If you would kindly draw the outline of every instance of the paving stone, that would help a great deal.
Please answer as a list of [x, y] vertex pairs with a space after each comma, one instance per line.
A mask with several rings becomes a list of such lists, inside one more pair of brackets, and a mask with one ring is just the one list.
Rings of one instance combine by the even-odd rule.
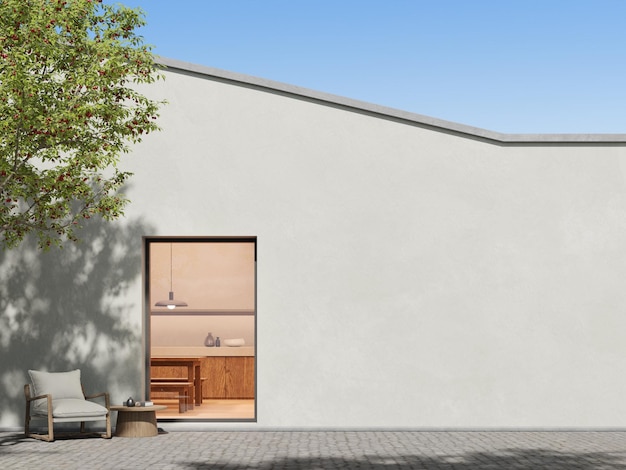
[[567, 470], [626, 469], [626, 431], [529, 432], [445, 431], [438, 432], [380, 431], [252, 431], [232, 432], [210, 431], [206, 432], [171, 432], [150, 438], [76, 439], [60, 440], [50, 443], [25, 438], [18, 433], [0, 433], [0, 469], [58, 470], [141, 469], [149, 468], [159, 470], [248, 469], [259, 470], [290, 469], [382, 469], [529, 470], [534, 469]]

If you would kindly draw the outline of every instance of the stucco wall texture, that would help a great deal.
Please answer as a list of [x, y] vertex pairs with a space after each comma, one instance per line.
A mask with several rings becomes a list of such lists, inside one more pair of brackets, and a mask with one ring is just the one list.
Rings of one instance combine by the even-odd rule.
[[[144, 89], [151, 97], [168, 100], [160, 120], [163, 132], [150, 135], [123, 160], [122, 168], [135, 173], [125, 192], [132, 202], [116, 228], [129, 236], [119, 246], [137, 256], [137, 267], [118, 291], [92, 307], [94, 314], [112, 306], [132, 337], [124, 353], [114, 350], [123, 376], [111, 384], [92, 367], [92, 382], [109, 388], [116, 403], [142, 386], [144, 302], [141, 272], [141, 235], [257, 236], [257, 423], [187, 423], [197, 429], [386, 428], [610, 428], [626, 426], [625, 340], [626, 272], [626, 137], [581, 136], [561, 139], [551, 136], [500, 142], [475, 133], [445, 128], [323, 100], [314, 95], [248, 83], [188, 69], [172, 60], [165, 79]], [[18, 426], [22, 417], [1, 411], [1, 426]], [[3, 381], [12, 376], [21, 390], [20, 371], [4, 365]], [[90, 357], [58, 364], [92, 366]], [[10, 264], [6, 254], [0, 270], [8, 280]], [[32, 368], [46, 351], [31, 353]], [[3, 406], [20, 403], [17, 391]]]

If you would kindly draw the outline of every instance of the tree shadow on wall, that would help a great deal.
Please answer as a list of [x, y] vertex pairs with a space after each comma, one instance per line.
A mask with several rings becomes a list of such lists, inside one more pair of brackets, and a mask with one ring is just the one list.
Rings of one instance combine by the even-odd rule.
[[[618, 454], [598, 452], [562, 452], [550, 449], [510, 449], [491, 452], [474, 452], [446, 456], [438, 455], [401, 455], [395, 454], [391, 452], [387, 455], [376, 454], [369, 456], [304, 458], [286, 457], [264, 462], [259, 462], [249, 467], [259, 470], [269, 470], [277, 468], [306, 469], [354, 468], [363, 469], [409, 469], [422, 470], [439, 469], [470, 470], [534, 470], [538, 469], [569, 470], [626, 469], [626, 454], [622, 452]], [[245, 462], [220, 462], [216, 460], [211, 462], [187, 462], [188, 469], [199, 470], [212, 469], [231, 470], [240, 469]]]
[[20, 248], [0, 252], [0, 424], [22, 423], [24, 406], [23, 385], [28, 382], [27, 369], [62, 371], [80, 368], [86, 393], [132, 389], [136, 390], [143, 356], [141, 322], [141, 297], [134, 298], [127, 295], [131, 286], [138, 286], [141, 282], [142, 235], [154, 232], [153, 228], [140, 221], [130, 221], [109, 223], [92, 219], [78, 234], [81, 239], [79, 243], [67, 243], [63, 249], [52, 248], [47, 253], [37, 249], [35, 238], [27, 239]]

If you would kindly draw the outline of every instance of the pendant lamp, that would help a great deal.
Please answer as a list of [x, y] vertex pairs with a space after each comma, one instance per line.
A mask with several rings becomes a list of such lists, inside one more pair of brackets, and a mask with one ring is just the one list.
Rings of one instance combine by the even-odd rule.
[[177, 307], [186, 307], [189, 305], [185, 302], [180, 300], [174, 300], [174, 294], [172, 285], [173, 283], [173, 270], [172, 265], [173, 267], [172, 258], [172, 243], [170, 243], [170, 283], [169, 300], [164, 300], [158, 301], [154, 306], [161, 307], [166, 307], [169, 309], [174, 309]]

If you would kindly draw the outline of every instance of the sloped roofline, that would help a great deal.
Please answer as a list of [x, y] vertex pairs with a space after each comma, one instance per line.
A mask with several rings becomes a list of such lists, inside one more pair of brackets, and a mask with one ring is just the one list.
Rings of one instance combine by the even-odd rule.
[[370, 103], [274, 81], [163, 57], [157, 55], [156, 63], [170, 70], [197, 75], [242, 86], [249, 87], [344, 109], [398, 121], [443, 132], [503, 145], [545, 145], [564, 144], [575, 145], [626, 144], [626, 134], [512, 134], [502, 133], [466, 125]]

